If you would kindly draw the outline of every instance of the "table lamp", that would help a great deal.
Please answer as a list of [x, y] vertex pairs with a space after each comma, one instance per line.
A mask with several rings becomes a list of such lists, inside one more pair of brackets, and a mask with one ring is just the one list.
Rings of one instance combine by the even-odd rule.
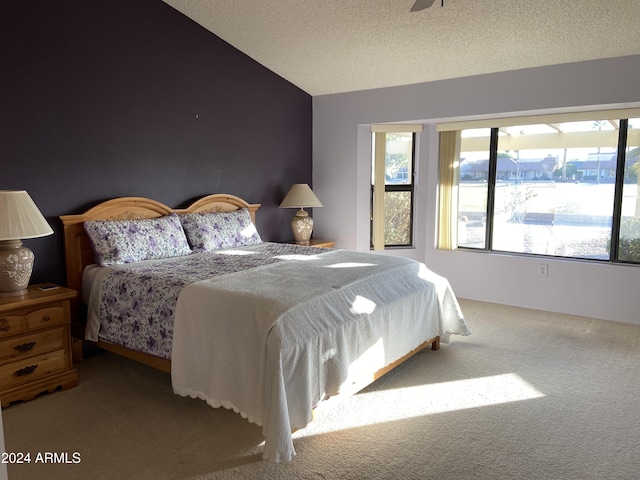
[[279, 208], [299, 208], [292, 220], [291, 225], [293, 233], [296, 243], [303, 245], [309, 245], [313, 227], [313, 219], [303, 208], [323, 207], [322, 204], [310, 188], [308, 184], [294, 184], [289, 191], [281, 203]]
[[34, 255], [32, 251], [22, 245], [21, 239], [36, 238], [50, 235], [54, 232], [26, 191], [18, 191], [0, 190], [0, 297], [20, 296], [26, 294], [33, 267]]

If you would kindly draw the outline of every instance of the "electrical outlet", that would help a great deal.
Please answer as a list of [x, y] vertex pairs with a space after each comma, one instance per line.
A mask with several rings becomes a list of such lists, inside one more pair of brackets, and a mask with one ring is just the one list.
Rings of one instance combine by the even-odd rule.
[[538, 265], [538, 276], [545, 277], [549, 276], [548, 275], [548, 265], [546, 264], [541, 263], [539, 264]]

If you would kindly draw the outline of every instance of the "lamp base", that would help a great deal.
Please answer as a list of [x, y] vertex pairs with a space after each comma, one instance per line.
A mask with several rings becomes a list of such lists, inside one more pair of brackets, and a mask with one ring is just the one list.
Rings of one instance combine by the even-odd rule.
[[307, 212], [300, 208], [296, 213], [291, 222], [292, 231], [297, 244], [304, 245], [309, 245], [313, 228], [313, 219], [309, 216]]
[[0, 297], [5, 297], [22, 296], [26, 294], [34, 263], [34, 255], [31, 250], [23, 246], [21, 240], [6, 240], [0, 242]]

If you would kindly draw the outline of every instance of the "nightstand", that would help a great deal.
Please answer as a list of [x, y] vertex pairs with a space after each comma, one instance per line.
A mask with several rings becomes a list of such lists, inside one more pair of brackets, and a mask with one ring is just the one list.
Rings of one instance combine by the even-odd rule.
[[40, 393], [71, 388], [78, 384], [77, 371], [73, 368], [70, 345], [70, 302], [77, 294], [76, 290], [60, 287], [42, 291], [39, 285], [32, 285], [24, 296], [8, 297], [0, 298], [0, 399], [2, 407], [8, 407], [12, 402], [20, 400], [26, 401], [34, 398]]
[[[309, 244], [303, 246], [309, 246], [321, 248], [332, 248], [334, 247], [336, 242], [334, 241], [330, 241], [312, 238]], [[294, 244], [298, 244], [294, 241], [290, 242], [287, 243]]]

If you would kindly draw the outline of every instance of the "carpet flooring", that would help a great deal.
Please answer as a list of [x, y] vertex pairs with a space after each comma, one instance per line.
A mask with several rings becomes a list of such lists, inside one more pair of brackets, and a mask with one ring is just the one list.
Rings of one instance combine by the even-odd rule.
[[[438, 351], [425, 350], [356, 395], [348, 399], [293, 436], [297, 455], [291, 462], [276, 464], [262, 462], [261, 429], [226, 409], [212, 409], [201, 401], [174, 396], [168, 375], [108, 353], [96, 355], [78, 364], [80, 386], [3, 409], [6, 452], [31, 453], [31, 464], [8, 464], [9, 480], [36, 479], [153, 480], [276, 479], [636, 479], [640, 471], [640, 327], [460, 299], [472, 336], [455, 337]], [[54, 463], [35, 462], [37, 455], [48, 452]]]

